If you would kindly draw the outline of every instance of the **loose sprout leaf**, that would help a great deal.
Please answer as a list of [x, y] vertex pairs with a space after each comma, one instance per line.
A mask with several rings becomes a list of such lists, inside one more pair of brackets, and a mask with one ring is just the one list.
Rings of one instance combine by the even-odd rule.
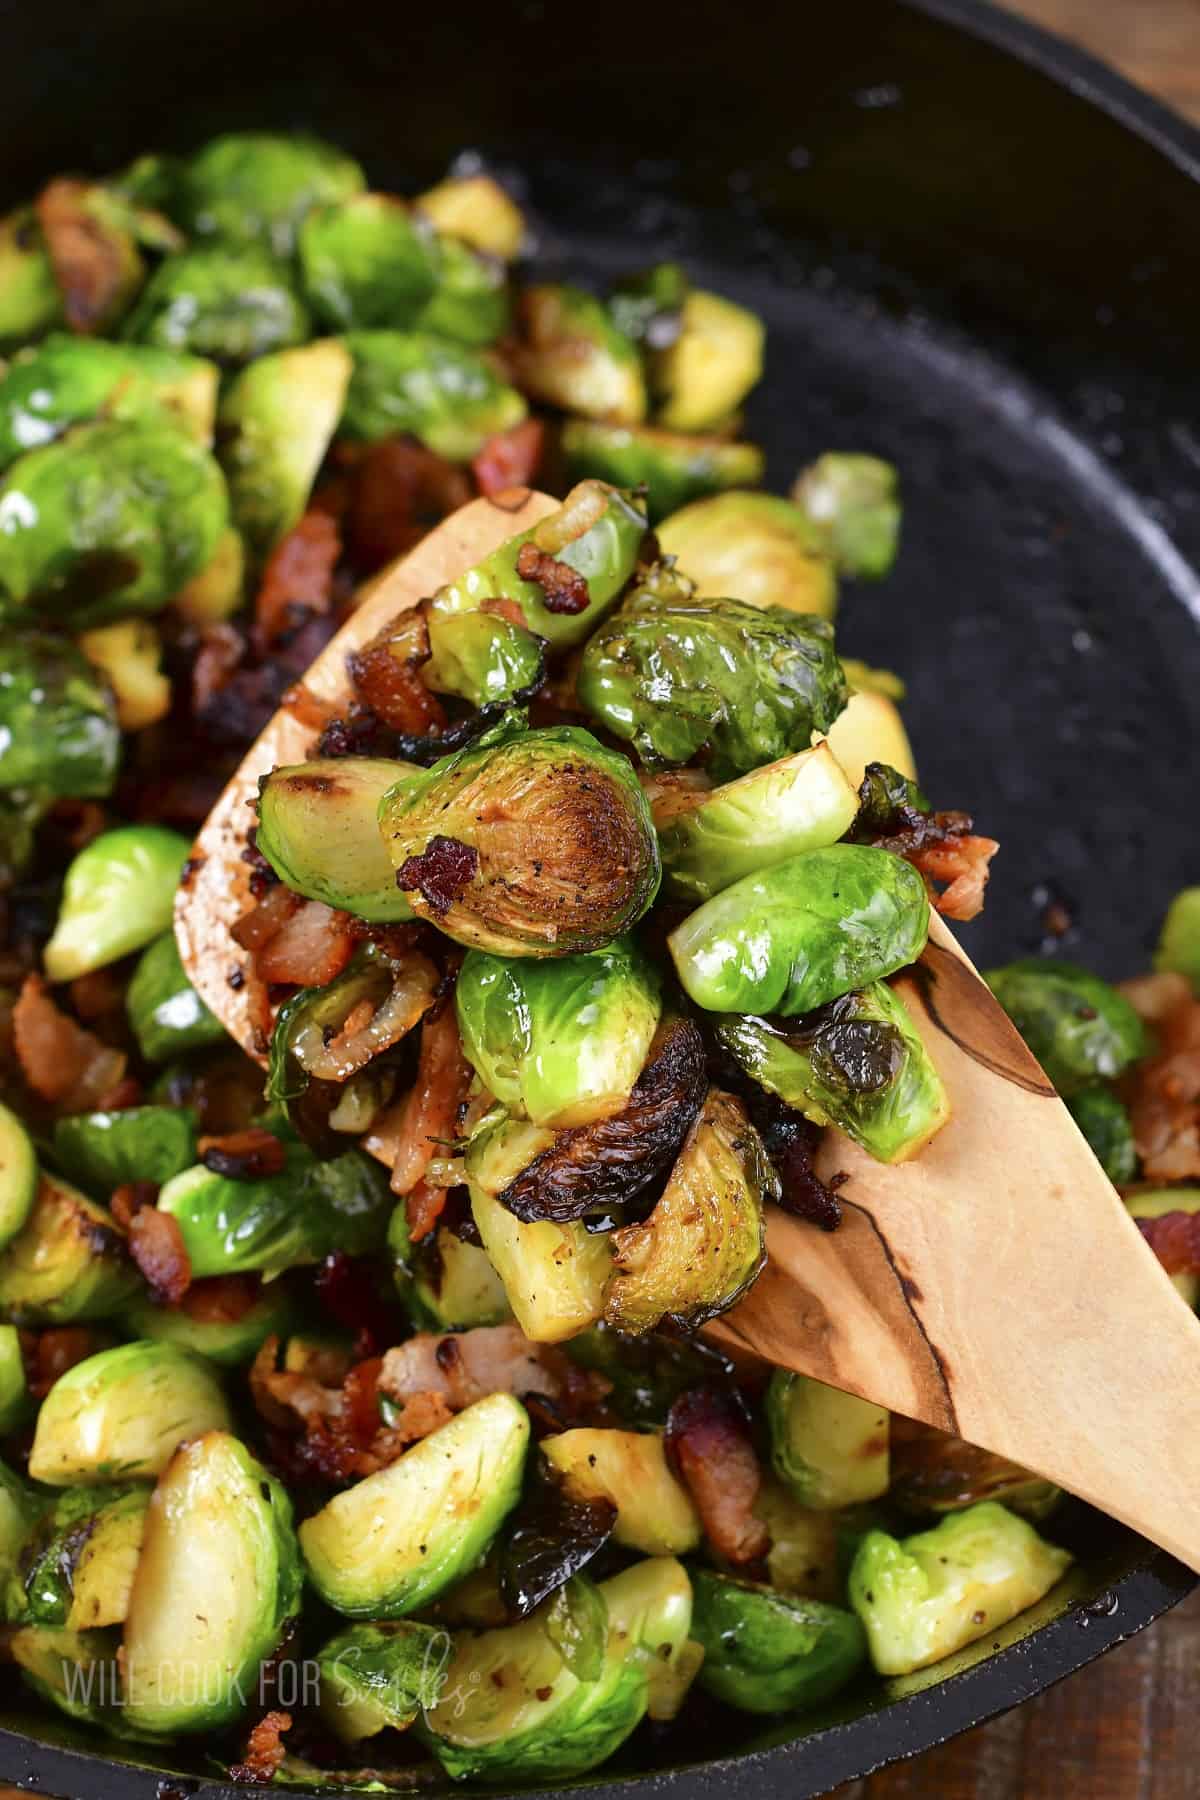
[[618, 1508], [605, 1497], [572, 1498], [556, 1479], [536, 1483], [506, 1525], [501, 1538], [498, 1559], [500, 1591], [510, 1618], [523, 1619], [590, 1563], [612, 1535]]

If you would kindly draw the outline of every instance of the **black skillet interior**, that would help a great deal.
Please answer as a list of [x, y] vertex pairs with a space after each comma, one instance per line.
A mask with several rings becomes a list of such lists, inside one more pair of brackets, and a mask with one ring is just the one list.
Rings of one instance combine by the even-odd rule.
[[[769, 446], [775, 485], [822, 447], [871, 448], [903, 469], [906, 542], [892, 581], [845, 596], [840, 637], [847, 651], [904, 673], [921, 772], [937, 804], [967, 806], [1003, 844], [984, 920], [967, 932], [968, 947], [983, 964], [1042, 946], [1047, 899], [1064, 901], [1074, 923], [1058, 949], [1115, 976], [1143, 967], [1166, 898], [1199, 872], [1194, 773], [1200, 663], [1200, 452], [1193, 322], [1200, 285], [1200, 138], [1082, 58], [971, 0], [845, 0], [827, 9], [660, 0], [637, 11], [462, 1], [413, 15], [390, 5], [315, 6], [302, 0], [52, 0], [19, 9], [7, 0], [4, 17], [5, 198], [16, 201], [55, 168], [105, 169], [148, 146], [184, 147], [225, 126], [260, 124], [315, 128], [359, 153], [376, 185], [411, 192], [466, 144], [519, 177], [540, 222], [542, 263], [599, 274], [673, 254], [768, 317], [770, 366], [748, 424]], [[1029, 1637], [1026, 1619], [997, 1656], [980, 1645], [951, 1681], [859, 1695], [833, 1719], [751, 1737], [744, 1718], [635, 1747], [593, 1787], [615, 1795], [640, 1773], [682, 1770], [684, 1791], [808, 1795], [935, 1741], [1035, 1692], [1171, 1605], [1190, 1584], [1180, 1567], [1094, 1515], [1077, 1523], [1080, 1564], [1066, 1611]], [[87, 1756], [85, 1738], [18, 1705], [0, 1724], [0, 1775], [78, 1800], [162, 1800], [198, 1790], [170, 1752], [150, 1771]]]

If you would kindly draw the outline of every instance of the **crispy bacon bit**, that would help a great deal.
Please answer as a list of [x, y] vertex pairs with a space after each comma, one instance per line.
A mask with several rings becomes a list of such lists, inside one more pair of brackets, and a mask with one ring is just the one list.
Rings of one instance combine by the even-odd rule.
[[[300, 896], [281, 884], [272, 882], [257, 898], [257, 903], [237, 920], [231, 928], [231, 936], [240, 947], [255, 953], [266, 945], [282, 928], [286, 921], [299, 911], [304, 903]], [[242, 852], [243, 860], [257, 859], [262, 856], [253, 845]]]
[[140, 260], [131, 238], [119, 225], [102, 217], [102, 192], [93, 183], [60, 177], [49, 183], [36, 202], [37, 218], [61, 296], [66, 324], [75, 333], [103, 332], [122, 311], [139, 276]]
[[238, 667], [245, 652], [245, 639], [237, 627], [225, 620], [207, 625], [204, 629], [192, 665], [191, 691], [193, 712], [201, 716]]
[[106, 1045], [57, 1008], [42, 977], [33, 972], [27, 976], [12, 1012], [13, 1045], [26, 1083], [41, 1098], [53, 1104], [69, 1097], [73, 1111], [88, 1111], [123, 1078], [126, 1062], [125, 1054]]
[[405, 1195], [405, 1210], [410, 1237], [413, 1242], [419, 1242], [430, 1234], [436, 1227], [446, 1206], [448, 1191], [423, 1177]]
[[674, 1402], [668, 1416], [665, 1436], [668, 1455], [693, 1499], [709, 1542], [721, 1557], [741, 1568], [764, 1558], [770, 1546], [769, 1532], [753, 1511], [763, 1478], [744, 1413], [734, 1395], [709, 1386], [689, 1389]]
[[345, 528], [351, 558], [359, 575], [369, 575], [412, 549], [430, 530], [471, 498], [470, 484], [464, 472], [411, 438], [386, 438], [364, 450], [353, 449], [354, 461], [347, 490]]
[[476, 848], [451, 837], [435, 835], [421, 854], [407, 858], [397, 872], [396, 884], [403, 891], [419, 891], [434, 913], [442, 917], [475, 876], [479, 865], [479, 856]]
[[514, 427], [490, 438], [472, 461], [471, 467], [481, 494], [491, 497], [509, 488], [532, 485], [542, 456], [545, 430], [542, 420], [530, 417]]
[[270, 984], [292, 984], [300, 986], [322, 986], [334, 979], [346, 966], [354, 947], [348, 915], [316, 901], [309, 900], [304, 902], [256, 954], [256, 968], [261, 981]]
[[77, 978], [70, 983], [68, 990], [71, 1006], [80, 1019], [90, 1025], [106, 1020], [112, 1022], [124, 1017], [124, 986], [111, 967], [104, 967]]
[[1200, 1274], [1200, 1212], [1191, 1213], [1180, 1210], [1166, 1213], [1154, 1218], [1140, 1218], [1135, 1221], [1140, 1231], [1167, 1273], [1171, 1276], [1182, 1273]]
[[[861, 809], [850, 834], [852, 841], [872, 844], [905, 858], [923, 873], [933, 906], [943, 915], [963, 922], [975, 917], [982, 908], [989, 863], [999, 847], [997, 841], [974, 834], [972, 817], [963, 811], [929, 811], [922, 795], [883, 764], [869, 764], [859, 791]], [[934, 883], [948, 883], [940, 894]]]
[[239, 1785], [267, 1785], [272, 1783], [287, 1754], [282, 1737], [293, 1725], [292, 1715], [285, 1711], [270, 1711], [251, 1730], [248, 1736], [244, 1762], [229, 1767], [229, 1779]]
[[112, 1340], [107, 1334], [91, 1327], [75, 1326], [20, 1332], [20, 1347], [28, 1388], [33, 1398], [41, 1400], [60, 1377], [70, 1369], [108, 1346]]
[[226, 1324], [238, 1322], [257, 1302], [261, 1293], [261, 1280], [256, 1276], [247, 1273], [203, 1278], [193, 1282], [181, 1303], [181, 1307], [188, 1317], [199, 1323]]
[[113, 1192], [110, 1202], [110, 1210], [118, 1225], [124, 1230], [128, 1230], [136, 1214], [145, 1207], [156, 1205], [159, 1188], [154, 1182], [140, 1180], [121, 1184]]
[[570, 1401], [574, 1408], [596, 1404], [610, 1388], [607, 1380], [586, 1375], [583, 1383], [562, 1351], [553, 1346], [530, 1342], [515, 1323], [448, 1334], [419, 1333], [384, 1355], [378, 1389], [395, 1401], [405, 1401], [419, 1394], [441, 1394], [455, 1413], [490, 1393], [503, 1391], [517, 1396], [536, 1393], [554, 1402]]
[[[422, 1020], [419, 1058], [415, 1082], [395, 1112], [395, 1127], [387, 1129], [387, 1138], [395, 1144], [391, 1184], [393, 1192], [413, 1197], [439, 1144], [453, 1141], [458, 1110], [473, 1074], [462, 1052], [453, 998], [447, 995]], [[444, 1190], [437, 1190], [433, 1219], [425, 1220], [423, 1229], [412, 1231], [415, 1238], [423, 1237], [441, 1211], [445, 1197]], [[410, 1207], [410, 1230], [415, 1225]]]
[[438, 1393], [408, 1396], [393, 1423], [384, 1426], [379, 1409], [380, 1358], [372, 1358], [355, 1364], [337, 1387], [321, 1380], [322, 1370], [302, 1373], [277, 1369], [279, 1340], [273, 1336], [264, 1343], [250, 1370], [250, 1387], [257, 1411], [282, 1436], [275, 1446], [276, 1459], [294, 1479], [314, 1476], [337, 1483], [371, 1474], [395, 1461], [407, 1447], [448, 1421], [453, 1412]]
[[130, 1253], [156, 1298], [168, 1304], [177, 1304], [186, 1293], [191, 1281], [191, 1265], [178, 1220], [152, 1206], [143, 1206], [131, 1219], [128, 1230]]
[[[935, 908], [942, 916], [958, 921], [966, 922], [976, 917], [982, 909], [989, 871], [988, 866], [999, 847], [998, 841], [977, 834], [951, 835], [944, 843], [927, 845], [908, 854], [908, 860], [924, 875]], [[939, 893], [933, 884], [943, 882], [949, 884]]]
[[311, 692], [304, 682], [300, 681], [287, 688], [281, 699], [281, 705], [300, 725], [312, 731], [321, 732], [329, 723], [334, 715], [331, 705]]
[[329, 614], [333, 604], [333, 577], [342, 546], [337, 522], [326, 511], [308, 511], [284, 536], [268, 558], [255, 602], [254, 647], [260, 656], [267, 656], [278, 639], [300, 627], [311, 616]]
[[233, 1134], [200, 1137], [197, 1148], [200, 1160], [210, 1171], [234, 1180], [254, 1180], [268, 1178], [282, 1172], [287, 1163], [284, 1144], [272, 1133], [260, 1127], [251, 1127]]
[[377, 721], [396, 731], [417, 736], [442, 730], [447, 718], [440, 702], [425, 684], [419, 671], [430, 655], [428, 630], [422, 610], [416, 608], [347, 658], [347, 666], [356, 690]]
[[1134, 1141], [1146, 1180], [1158, 1182], [1185, 1181], [1200, 1177], [1200, 1004], [1183, 975], [1164, 973], [1124, 984], [1122, 991], [1153, 1029], [1158, 1039], [1158, 1054], [1138, 1064], [1124, 1079], [1121, 1092], [1129, 1108]]
[[542, 588], [544, 604], [548, 612], [561, 615], [577, 615], [586, 610], [590, 598], [586, 579], [575, 569], [540, 550], [531, 540], [523, 545], [517, 555], [516, 574]]

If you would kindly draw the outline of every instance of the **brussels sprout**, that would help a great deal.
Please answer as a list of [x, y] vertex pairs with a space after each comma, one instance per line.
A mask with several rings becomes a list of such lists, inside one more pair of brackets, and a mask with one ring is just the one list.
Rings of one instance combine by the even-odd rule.
[[230, 619], [241, 608], [244, 597], [245, 571], [245, 550], [240, 533], [231, 527], [222, 534], [208, 564], [172, 598], [172, 609], [190, 624], [200, 627]]
[[477, 349], [493, 343], [507, 332], [511, 318], [511, 303], [506, 270], [502, 261], [491, 255], [483, 254], [454, 237], [440, 237], [436, 247], [436, 289], [414, 323], [418, 329]]
[[1068, 1108], [1109, 1180], [1120, 1187], [1137, 1179], [1138, 1159], [1128, 1110], [1118, 1097], [1105, 1087], [1095, 1086], [1082, 1089], [1067, 1099]]
[[610, 1500], [618, 1510], [612, 1538], [616, 1543], [649, 1556], [672, 1556], [698, 1549], [701, 1539], [701, 1524], [688, 1492], [668, 1467], [662, 1436], [652, 1433], [581, 1427], [542, 1438], [540, 1448], [572, 1499], [589, 1500], [598, 1497]]
[[305, 509], [313, 483], [338, 425], [349, 388], [353, 364], [345, 346], [330, 338], [261, 358], [240, 372], [223, 397], [219, 422], [228, 435], [221, 449], [233, 518], [254, 557], [261, 560], [297, 522]]
[[299, 1606], [302, 1577], [289, 1499], [284, 1489], [234, 1436], [211, 1430], [180, 1447], [160, 1477], [149, 1506], [143, 1546], [134, 1581], [123, 1639], [125, 1718], [133, 1727], [155, 1734], [214, 1728], [237, 1717], [251, 1697], [261, 1662], [274, 1654]]
[[19, 1569], [21, 1554], [37, 1521], [47, 1502], [5, 1464], [0, 1461], [0, 1620], [11, 1620], [21, 1609], [23, 1601], [16, 1605], [11, 1602], [10, 1586]]
[[480, 251], [505, 261], [513, 261], [519, 256], [525, 232], [525, 222], [520, 207], [497, 181], [484, 172], [474, 174], [452, 175], [418, 197], [414, 204], [439, 232], [461, 240]]
[[647, 399], [641, 361], [636, 345], [616, 328], [602, 303], [579, 288], [563, 284], [544, 284], [525, 287], [518, 306], [524, 341], [514, 355], [513, 363], [520, 386], [537, 400], [587, 418], [636, 426], [646, 417]]
[[905, 1512], [935, 1514], [958, 1510], [983, 1500], [997, 1501], [1035, 1522], [1048, 1516], [1061, 1498], [1061, 1489], [996, 1453], [979, 1448], [954, 1435], [905, 1419], [894, 1436], [889, 1503]]
[[0, 656], [0, 790], [33, 788], [56, 796], [103, 797], [113, 790], [122, 748], [113, 697], [80, 652], [66, 641], [41, 632], [19, 633], [6, 628]]
[[609, 299], [609, 311], [616, 326], [646, 351], [666, 349], [677, 340], [682, 328], [684, 307], [690, 288], [688, 276], [680, 263], [660, 262], [646, 269], [621, 277], [613, 286]]
[[95, 1111], [57, 1119], [53, 1132], [54, 1159], [67, 1175], [87, 1189], [105, 1195], [121, 1184], [145, 1180], [160, 1185], [190, 1166], [195, 1161], [195, 1135], [190, 1114], [174, 1108], [146, 1105], [115, 1111]]
[[621, 1111], [640, 1073], [660, 1018], [660, 982], [654, 967], [629, 937], [585, 955], [544, 960], [504, 958], [473, 950], [465, 958], [454, 992], [464, 1051], [486, 1088], [514, 1114], [555, 1129], [579, 1125]]
[[426, 1605], [478, 1562], [518, 1498], [531, 1427], [525, 1409], [507, 1393], [496, 1393], [474, 1403], [385, 1468], [338, 1494], [300, 1526], [299, 1539], [311, 1582], [328, 1605], [352, 1617], [401, 1618]]
[[201, 445], [211, 444], [216, 402], [217, 371], [214, 366], [191, 356], [55, 333], [36, 348], [20, 353], [0, 376], [0, 465], [5, 467], [23, 453], [53, 441], [70, 426], [98, 418], [135, 419], [164, 410]]
[[766, 1560], [767, 1583], [781, 1593], [833, 1602], [843, 1596], [838, 1566], [839, 1516], [803, 1507], [783, 1484], [770, 1474], [763, 1480], [754, 1507], [754, 1515], [766, 1526], [771, 1540]]
[[121, 1675], [117, 1659], [118, 1635], [110, 1630], [75, 1632], [60, 1628], [30, 1625], [15, 1631], [6, 1648], [34, 1693], [69, 1717], [119, 1735], [128, 1735], [120, 1715]]
[[681, 587], [664, 595], [651, 586], [635, 590], [618, 612], [601, 626], [584, 649], [577, 689], [582, 707], [616, 736], [633, 744], [641, 761], [652, 769], [687, 764], [707, 748], [709, 774], [720, 782], [810, 746], [813, 731], [827, 731], [845, 704], [847, 689], [834, 649], [832, 629], [826, 621], [773, 608], [758, 608], [730, 599], [699, 601]]
[[693, 289], [683, 303], [680, 333], [671, 345], [655, 354], [651, 368], [655, 390], [664, 396], [656, 413], [660, 423], [673, 431], [703, 432], [724, 422], [740, 405], [761, 376], [765, 335], [762, 321], [754, 314], [717, 294]]
[[396, 885], [395, 873], [378, 825], [379, 802], [407, 775], [418, 777], [423, 773], [416, 765], [364, 756], [317, 760], [274, 770], [260, 780], [257, 846], [283, 882], [296, 892], [372, 921], [397, 922], [413, 918], [413, 910]]
[[72, 980], [146, 946], [170, 927], [175, 893], [190, 846], [183, 836], [160, 825], [131, 825], [103, 832], [76, 854], [68, 869], [55, 931], [45, 948], [44, 959], [47, 975], [55, 982]]
[[225, 368], [239, 368], [255, 359], [303, 343], [310, 335], [310, 319], [287, 268], [259, 249], [201, 244], [166, 258], [150, 278], [124, 328], [124, 337], [132, 343], [209, 359]]
[[933, 1529], [899, 1540], [880, 1530], [870, 1530], [858, 1548], [849, 1577], [849, 1598], [866, 1630], [871, 1658], [877, 1671], [885, 1676], [904, 1675], [934, 1663], [1003, 1625], [1047, 1594], [1073, 1560], [1069, 1553], [1045, 1542], [1032, 1527], [997, 1503], [987, 1501], [946, 1517]]
[[703, 902], [741, 878], [806, 850], [832, 845], [845, 834], [858, 812], [858, 797], [826, 742], [712, 789], [665, 777], [651, 787], [651, 805], [663, 862], [665, 891], [676, 898]]
[[530, 632], [503, 617], [478, 611], [433, 615], [429, 619], [430, 660], [421, 670], [427, 685], [437, 692], [457, 694], [478, 709], [521, 700], [541, 686], [544, 675], [544, 658], [542, 642]]
[[930, 910], [924, 882], [912, 865], [886, 851], [868, 846], [839, 844], [802, 853], [759, 874], [745, 877], [692, 913], [667, 940], [682, 986], [696, 1004], [708, 1010], [796, 1016], [881, 979], [916, 960], [924, 948]]
[[156, 612], [210, 559], [227, 523], [227, 497], [220, 471], [210, 454], [165, 417], [148, 416], [135, 420], [97, 422], [72, 429], [63, 438], [20, 457], [7, 472], [0, 493], [0, 592], [11, 615], [35, 608], [44, 617], [62, 617], [81, 627], [126, 614]]
[[286, 1166], [278, 1175], [254, 1180], [233, 1179], [198, 1164], [168, 1182], [159, 1195], [159, 1208], [178, 1220], [195, 1278], [252, 1271], [272, 1275], [298, 1264], [317, 1262], [337, 1250], [353, 1256], [371, 1253], [382, 1246], [392, 1199], [380, 1168], [355, 1150], [329, 1161], [317, 1161], [306, 1147], [290, 1142], [286, 1147]]
[[[1179, 1186], [1144, 1189], [1126, 1197], [1125, 1204], [1132, 1218], [1151, 1220], [1174, 1214], [1193, 1215], [1200, 1211], [1200, 1186]], [[1200, 1275], [1188, 1267], [1169, 1275], [1172, 1283], [1188, 1305], [1195, 1309], [1200, 1303]]]
[[827, 452], [797, 477], [790, 497], [824, 533], [840, 573], [857, 578], [878, 578], [888, 573], [896, 556], [901, 522], [897, 472], [892, 464], [870, 455]]
[[676, 1715], [703, 1659], [703, 1648], [689, 1636], [693, 1609], [692, 1586], [685, 1568], [672, 1556], [660, 1556], [640, 1561], [600, 1585], [600, 1593], [607, 1606], [610, 1630], [618, 1646], [623, 1645], [643, 1663], [648, 1681], [647, 1714], [652, 1720], [669, 1720]]
[[1180, 972], [1189, 978], [1196, 994], [1200, 998], [1200, 886], [1182, 889], [1172, 900], [1164, 919], [1154, 960], [1156, 970]]
[[171, 683], [161, 668], [162, 644], [155, 626], [146, 619], [131, 619], [93, 628], [80, 634], [79, 646], [90, 664], [105, 677], [115, 696], [118, 724], [122, 730], [132, 732], [143, 730], [163, 719], [171, 708]]
[[297, 1322], [297, 1301], [285, 1283], [272, 1281], [244, 1295], [235, 1287], [231, 1295], [219, 1291], [210, 1297], [202, 1285], [192, 1287], [180, 1305], [159, 1305], [143, 1295], [134, 1299], [122, 1313], [122, 1323], [140, 1339], [153, 1340], [194, 1354], [222, 1367], [242, 1365], [252, 1359], [269, 1335], [285, 1336]]
[[411, 433], [438, 455], [465, 463], [478, 453], [490, 437], [519, 423], [527, 411], [522, 395], [502, 381], [488, 361], [474, 351], [423, 331], [359, 330], [346, 334], [345, 345], [354, 363], [340, 429], [349, 438], [371, 442], [400, 433]]
[[43, 1173], [28, 1221], [0, 1253], [0, 1313], [22, 1324], [63, 1324], [115, 1315], [143, 1283], [126, 1251], [124, 1235], [108, 1212], [63, 1181]]
[[134, 1341], [98, 1353], [76, 1364], [54, 1383], [40, 1409], [29, 1465], [31, 1477], [53, 1486], [80, 1486], [103, 1481], [153, 1478], [160, 1474], [181, 1442], [208, 1430], [226, 1430], [230, 1423], [228, 1408], [213, 1371], [199, 1359], [162, 1342]]
[[404, 203], [382, 193], [361, 193], [310, 211], [299, 229], [299, 259], [305, 294], [319, 322], [332, 330], [374, 327], [400, 329], [413, 324], [436, 288], [437, 254], [433, 233], [415, 218]]
[[635, 924], [654, 900], [660, 877], [658, 847], [646, 799], [628, 762], [576, 726], [540, 729], [486, 748], [468, 747], [388, 792], [380, 806], [380, 826], [401, 887], [415, 912], [461, 943], [509, 956], [566, 956], [598, 948]]
[[666, 1317], [673, 1324], [691, 1330], [729, 1308], [755, 1280], [765, 1261], [765, 1201], [778, 1197], [778, 1180], [740, 1100], [713, 1087], [683, 1146], [664, 1191], [646, 1223], [628, 1225], [612, 1233], [616, 1272], [605, 1294], [604, 1317], [620, 1330], [637, 1333], [654, 1328]]
[[316, 1658], [320, 1681], [320, 1704], [323, 1720], [343, 1742], [358, 1743], [386, 1729], [405, 1730], [421, 1713], [437, 1705], [452, 1647], [446, 1631], [429, 1625], [403, 1620], [356, 1625], [338, 1634], [325, 1645]]
[[0, 218], [0, 347], [24, 343], [59, 323], [62, 317], [62, 296], [32, 207], [23, 207]]
[[[625, 489], [645, 488], [648, 513], [652, 524], [707, 496], [761, 482], [765, 471], [765, 455], [758, 445], [670, 432], [647, 426], [614, 425], [586, 419], [569, 419], [563, 427], [562, 446], [570, 479], [597, 477]], [[679, 554], [673, 547], [663, 544], [664, 553]], [[724, 593], [732, 590], [724, 585], [709, 591]], [[833, 610], [817, 607], [805, 610]]]
[[879, 1161], [893, 1163], [911, 1159], [947, 1121], [950, 1109], [945, 1088], [900, 996], [881, 981], [860, 992], [844, 995], [786, 1028], [768, 1019], [750, 1016], [725, 1018], [717, 1026], [717, 1038], [744, 1071], [758, 1083], [818, 1125], [834, 1124]]
[[[916, 763], [898, 708], [890, 696], [882, 692], [856, 688], [850, 694], [845, 709], [828, 729], [827, 741], [853, 788], [860, 788], [869, 766], [873, 763], [885, 764], [914, 781], [917, 775]], [[846, 669], [853, 689], [855, 679]]]
[[699, 1676], [701, 1686], [727, 1704], [752, 1713], [771, 1713], [812, 1706], [831, 1698], [856, 1675], [867, 1657], [863, 1627], [852, 1612], [817, 1600], [782, 1594], [767, 1587], [699, 1569], [693, 1571], [693, 1634], [705, 1650]]
[[29, 1133], [20, 1118], [6, 1106], [0, 1103], [0, 1247], [8, 1243], [25, 1227], [33, 1208], [39, 1180], [37, 1157]]
[[[33, 1401], [28, 1388], [18, 1329], [10, 1324], [0, 1324], [0, 1437], [6, 1436], [22, 1428], [33, 1409]], [[3, 1494], [0, 1490], [0, 1595], [3, 1587]], [[4, 1613], [0, 1606], [0, 1619]]]
[[365, 178], [358, 164], [343, 152], [311, 136], [242, 131], [214, 138], [189, 157], [180, 169], [174, 189], [178, 220], [194, 236], [245, 244], [263, 243], [279, 257], [288, 257], [295, 248], [300, 224], [314, 207], [347, 199], [365, 189]]
[[124, 1622], [142, 1540], [150, 1489], [142, 1488], [84, 1487], [62, 1493], [42, 1515], [21, 1553], [18, 1597], [10, 1586], [10, 1614], [41, 1625], [62, 1625], [73, 1631], [104, 1628]]
[[660, 528], [659, 541], [663, 554], [675, 557], [703, 600], [732, 594], [745, 603], [834, 618], [837, 607], [837, 581], [824, 534], [800, 508], [777, 496], [753, 492], [729, 492], [698, 500], [670, 516]]
[[772, 1373], [765, 1406], [775, 1472], [790, 1491], [807, 1508], [826, 1510], [861, 1504], [885, 1494], [889, 1483], [889, 1413], [875, 1404], [807, 1377], [777, 1368]]
[[1095, 1082], [1115, 1079], [1150, 1050], [1146, 1028], [1128, 1000], [1106, 982], [1074, 964], [1030, 958], [985, 973], [986, 981], [1058, 1091], [1066, 1097]]
[[224, 1029], [192, 986], [185, 973], [172, 929], [166, 931], [143, 951], [126, 992], [126, 1012], [141, 1054], [148, 1062], [161, 1062], [224, 1041]]
[[[402, 1291], [416, 1322], [425, 1328], [442, 1332], [502, 1324], [512, 1316], [503, 1283], [482, 1247], [466, 1241], [442, 1226], [434, 1236], [415, 1247], [410, 1290], [406, 1284]], [[404, 1215], [404, 1201], [399, 1202], [395, 1215]]]

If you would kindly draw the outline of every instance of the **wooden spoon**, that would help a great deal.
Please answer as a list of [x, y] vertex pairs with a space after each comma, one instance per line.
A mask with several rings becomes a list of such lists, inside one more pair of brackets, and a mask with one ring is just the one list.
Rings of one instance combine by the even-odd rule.
[[[853, 1392], [1010, 1458], [1091, 1501], [1200, 1571], [1200, 1324], [1159, 1266], [1045, 1075], [941, 920], [935, 917], [926, 953], [899, 985], [950, 1093], [951, 1121], [910, 1164], [882, 1166], [834, 1131], [823, 1141], [817, 1166], [824, 1177], [843, 1172], [844, 1223], [831, 1235], [772, 1208], [768, 1266], [743, 1302], [708, 1328], [714, 1340]], [[244, 848], [259, 776], [278, 764], [305, 759], [315, 731], [282, 710], [257, 740], [201, 832], [177, 903], [176, 930], [185, 967], [207, 1003], [251, 1056], [264, 1061], [263, 994], [229, 930], [250, 902]], [[305, 677], [308, 693], [334, 713], [352, 697], [344, 659], [397, 615], [553, 509], [555, 501], [527, 489], [462, 507], [380, 580]], [[377, 1138], [368, 1146], [386, 1162], [391, 1146]]]

